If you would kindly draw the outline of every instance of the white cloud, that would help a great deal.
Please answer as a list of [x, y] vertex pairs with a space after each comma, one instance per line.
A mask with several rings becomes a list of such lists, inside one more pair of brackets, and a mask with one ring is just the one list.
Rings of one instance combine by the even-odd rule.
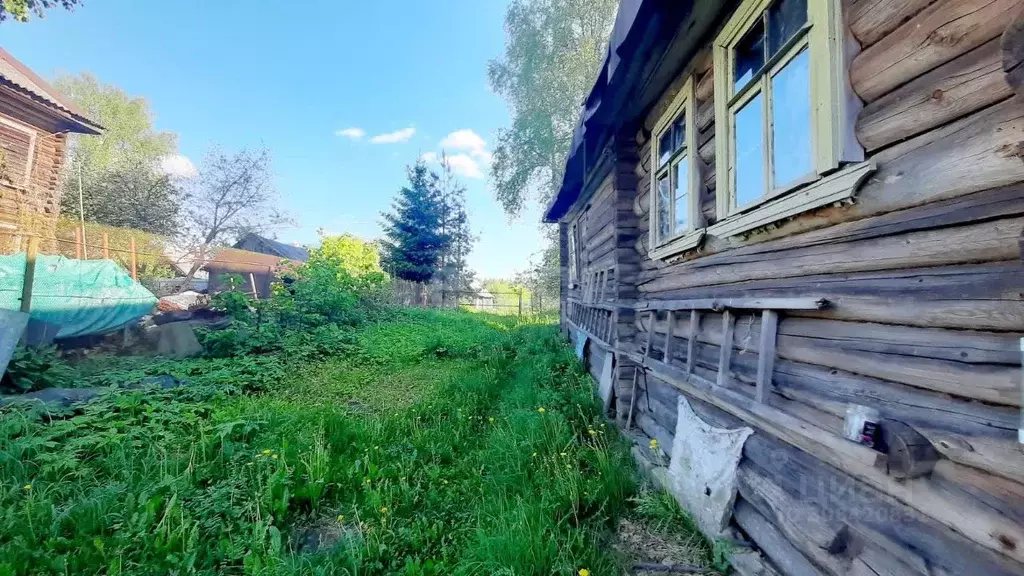
[[492, 154], [487, 150], [485, 140], [471, 129], [461, 129], [447, 135], [438, 145], [443, 149], [449, 149], [462, 152], [477, 160], [482, 161], [485, 165], [490, 166], [492, 159]]
[[177, 155], [172, 155], [162, 158], [160, 165], [161, 170], [167, 175], [172, 177], [185, 179], [195, 177], [198, 173], [197, 169], [188, 157], [179, 154]]
[[412, 138], [416, 131], [414, 127], [410, 127], [393, 132], [377, 135], [369, 139], [371, 143], [379, 144], [392, 143], [398, 143], [405, 142]]
[[476, 157], [486, 154], [486, 143], [483, 138], [470, 129], [463, 129], [451, 133], [441, 140], [440, 147], [444, 149], [450, 149], [463, 151], [467, 152]]
[[365, 135], [365, 131], [363, 129], [355, 127], [352, 127], [340, 130], [335, 132], [336, 136], [346, 137], [352, 140], [358, 140], [362, 139]]
[[420, 159], [425, 162], [432, 163], [438, 161], [438, 154], [435, 152], [426, 152], [421, 155]]
[[478, 179], [482, 179], [484, 175], [475, 159], [466, 154], [447, 155], [447, 161], [449, 165], [454, 173], [469, 178]]

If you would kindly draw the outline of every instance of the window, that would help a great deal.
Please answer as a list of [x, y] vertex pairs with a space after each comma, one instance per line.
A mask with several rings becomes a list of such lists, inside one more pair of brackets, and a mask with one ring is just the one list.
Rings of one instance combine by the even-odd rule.
[[580, 277], [580, 270], [579, 266], [580, 260], [580, 250], [579, 223], [573, 223], [570, 228], [567, 239], [568, 263], [569, 283], [570, 287], [579, 285]]
[[688, 78], [679, 93], [655, 126], [652, 135], [652, 172], [650, 193], [652, 222], [651, 231], [651, 247], [659, 247], [671, 244], [671, 251], [680, 251], [696, 245], [702, 236], [703, 220], [700, 215], [699, 195], [700, 187], [700, 177], [696, 159], [696, 131], [693, 108], [694, 96], [694, 86], [692, 78]]
[[719, 187], [717, 211], [721, 219], [760, 205], [816, 180], [839, 166], [840, 160], [863, 158], [843, 151], [847, 141], [841, 14], [838, 0], [744, 0], [714, 44], [715, 68], [716, 136], [716, 159]]
[[28, 187], [35, 147], [36, 134], [34, 130], [5, 118], [0, 118], [0, 183], [20, 187]]

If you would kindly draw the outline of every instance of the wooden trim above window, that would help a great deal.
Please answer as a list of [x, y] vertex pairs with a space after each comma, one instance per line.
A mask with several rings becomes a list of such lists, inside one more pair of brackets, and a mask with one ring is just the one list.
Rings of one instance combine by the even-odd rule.
[[666, 259], [686, 251], [691, 250], [699, 246], [702, 242], [707, 233], [708, 228], [700, 228], [691, 231], [651, 250], [648, 255], [653, 259]]

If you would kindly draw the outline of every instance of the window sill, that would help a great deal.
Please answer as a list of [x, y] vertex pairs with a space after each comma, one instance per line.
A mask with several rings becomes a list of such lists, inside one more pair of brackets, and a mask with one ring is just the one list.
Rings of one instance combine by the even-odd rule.
[[732, 215], [708, 228], [706, 233], [719, 237], [727, 237], [737, 235], [810, 210], [836, 202], [852, 198], [866, 178], [876, 170], [876, 163], [869, 161], [852, 165], [812, 183], [805, 187], [745, 212]]
[[665, 259], [696, 247], [702, 242], [707, 232], [707, 228], [700, 228], [690, 232], [650, 251], [649, 256], [653, 259]]

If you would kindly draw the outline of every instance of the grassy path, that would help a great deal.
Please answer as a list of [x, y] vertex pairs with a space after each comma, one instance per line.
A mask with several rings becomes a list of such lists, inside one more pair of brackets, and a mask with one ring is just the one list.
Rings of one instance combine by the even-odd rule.
[[[339, 354], [309, 364], [274, 358], [193, 361], [149, 366], [134, 358], [106, 363], [106, 378], [170, 370], [195, 382], [186, 389], [123, 393], [89, 406], [83, 413], [53, 420], [25, 411], [0, 411], [0, 574], [437, 574], [622, 574], [623, 557], [611, 547], [620, 517], [638, 515], [665, 528], [686, 531], [685, 520], [665, 498], [636, 497], [637, 488], [627, 446], [602, 418], [588, 381], [552, 326], [462, 313], [411, 312], [359, 331], [354, 344]], [[710, 550], [700, 538], [690, 538], [695, 561], [710, 562]]]

